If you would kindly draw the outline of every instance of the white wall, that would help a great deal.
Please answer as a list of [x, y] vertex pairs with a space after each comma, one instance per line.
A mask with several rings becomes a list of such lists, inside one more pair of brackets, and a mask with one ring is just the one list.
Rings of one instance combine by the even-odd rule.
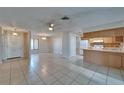
[[62, 54], [62, 38], [63, 34], [59, 32], [58, 33], [54, 33], [51, 39], [52, 39], [52, 52], [55, 54]]
[[76, 35], [72, 33], [66, 32], [63, 33], [62, 47], [62, 55], [65, 57], [69, 57], [76, 56]]
[[2, 63], [2, 31], [0, 27], [0, 63]]
[[37, 50], [31, 50], [31, 53], [50, 53], [51, 51], [51, 38], [49, 37], [48, 36], [46, 40], [42, 40], [41, 37], [34, 35], [32, 35], [31, 38], [34, 38], [35, 40], [35, 38], [39, 40], [39, 49]]
[[50, 38], [49, 37], [45, 40], [41, 40], [43, 39], [39, 38], [39, 46], [40, 52], [45, 53], [51, 52], [50, 51], [50, 47], [49, 40]]
[[69, 33], [71, 34], [69, 34], [70, 36], [70, 57], [75, 56], [76, 56], [76, 34]]
[[32, 36], [32, 38], [36, 38], [39, 39], [39, 50], [32, 50], [32, 53], [45, 53], [43, 52], [47, 53], [46, 52], [48, 53], [59, 54], [65, 57], [69, 57], [76, 56], [76, 35], [72, 33], [68, 32], [62, 32], [64, 33], [60, 32], [56, 32], [50, 37], [46, 39], [48, 40], [42, 40], [41, 37], [36, 36]]
[[80, 39], [81, 41], [80, 36], [76, 36], [76, 54], [79, 55], [80, 55]]
[[70, 36], [68, 32], [64, 32], [63, 34], [62, 47], [62, 55], [65, 57], [70, 57]]
[[2, 40], [3, 38], [2, 42], [3, 46], [2, 44], [3, 47], [2, 50], [3, 48], [2, 59], [4, 59], [16, 57], [24, 57], [23, 48], [24, 50], [23, 43], [24, 45], [23, 38], [23, 33], [21, 32], [16, 33], [19, 34], [17, 36], [13, 36], [12, 33], [14, 32], [10, 31], [4, 31], [4, 33], [2, 37], [3, 37]]

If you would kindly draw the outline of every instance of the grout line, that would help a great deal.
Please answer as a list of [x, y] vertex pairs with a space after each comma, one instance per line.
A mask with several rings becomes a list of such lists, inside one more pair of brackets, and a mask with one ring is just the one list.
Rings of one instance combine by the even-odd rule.
[[124, 78], [122, 73], [121, 70], [123, 69], [120, 69], [121, 77], [124, 83]]
[[95, 75], [96, 72], [95, 71], [90, 79], [89, 78], [88, 85], [89, 85]]
[[9, 85], [11, 85], [11, 72], [12, 74], [11, 70], [12, 72], [11, 66], [12, 68], [12, 63], [10, 63], [10, 76], [9, 81]]
[[44, 83], [44, 85], [47, 85], [44, 80], [42, 80], [39, 74], [33, 69], [34, 73], [37, 73], [35, 74], [39, 77], [40, 81]]
[[108, 85], [107, 82], [108, 84], [108, 79], [110, 68], [109, 66], [108, 66], [106, 79], [106, 85]]
[[56, 79], [57, 80], [50, 84], [51, 85], [56, 85], [54, 83], [57, 81], [61, 83], [61, 84], [58, 85], [64, 85], [61, 81]]
[[21, 64], [19, 60], [19, 67], [22, 73], [27, 84], [28, 86], [29, 84], [27, 80], [23, 70]]

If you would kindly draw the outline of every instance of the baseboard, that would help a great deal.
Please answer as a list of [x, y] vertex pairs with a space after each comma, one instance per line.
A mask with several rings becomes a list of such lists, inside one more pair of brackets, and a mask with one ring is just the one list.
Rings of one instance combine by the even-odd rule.
[[14, 57], [10, 58], [7, 58], [7, 60], [10, 59], [22, 58], [23, 57]]
[[71, 58], [66, 56], [62, 55], [61, 55], [62, 58], [68, 59]]

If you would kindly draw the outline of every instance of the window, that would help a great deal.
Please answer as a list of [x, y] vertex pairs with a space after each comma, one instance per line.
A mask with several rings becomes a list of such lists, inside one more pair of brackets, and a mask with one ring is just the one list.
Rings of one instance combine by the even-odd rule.
[[34, 49], [38, 49], [39, 47], [39, 40], [37, 39], [31, 39], [31, 49], [33, 50]]

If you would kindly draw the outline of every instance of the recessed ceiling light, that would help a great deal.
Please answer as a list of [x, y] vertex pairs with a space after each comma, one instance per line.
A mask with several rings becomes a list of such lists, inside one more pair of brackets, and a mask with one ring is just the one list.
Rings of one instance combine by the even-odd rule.
[[49, 30], [52, 31], [54, 29], [51, 27], [49, 27]]

